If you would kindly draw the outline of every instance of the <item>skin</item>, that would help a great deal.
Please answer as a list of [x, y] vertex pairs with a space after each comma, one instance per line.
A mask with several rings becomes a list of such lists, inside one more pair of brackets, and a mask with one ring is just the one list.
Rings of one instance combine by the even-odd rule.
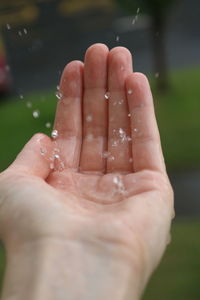
[[[52, 139], [42, 134], [36, 134], [25, 146], [11, 166], [0, 174], [0, 235], [5, 245], [7, 256], [7, 264], [2, 299], [57, 299], [139, 299], [150, 276], [160, 260], [168, 243], [171, 221], [174, 214], [173, 203], [173, 192], [165, 168], [154, 111], [152, 96], [147, 78], [143, 74], [133, 72], [131, 54], [126, 48], [117, 47], [109, 51], [104, 44], [95, 44], [86, 51], [84, 63], [75, 60], [66, 66], [61, 77], [60, 88], [61, 98], [58, 102], [54, 127], [58, 132], [58, 138]], [[104, 95], [109, 90], [109, 99], [105, 99]]]

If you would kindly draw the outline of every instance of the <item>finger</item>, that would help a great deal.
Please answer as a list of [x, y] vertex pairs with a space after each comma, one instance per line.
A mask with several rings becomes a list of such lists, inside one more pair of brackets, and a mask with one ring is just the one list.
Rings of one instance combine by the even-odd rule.
[[48, 176], [51, 170], [51, 164], [53, 163], [53, 159], [52, 155], [53, 153], [53, 147], [51, 139], [47, 136], [43, 134], [39, 133], [33, 136], [24, 147], [15, 160], [10, 166], [8, 169], [23, 173], [40, 177], [44, 179], [46, 179]]
[[55, 145], [55, 149], [58, 149], [59, 153], [57, 153], [59, 159], [66, 168], [78, 168], [79, 164], [81, 144], [82, 140], [82, 115], [81, 110], [82, 100], [83, 78], [83, 63], [79, 61], [73, 61], [66, 66], [63, 72], [61, 79], [59, 91], [60, 95], [60, 99], [58, 102], [54, 126], [54, 130], [57, 130], [58, 136], [54, 140]]
[[131, 116], [132, 148], [134, 172], [137, 172], [145, 169], [162, 171], [165, 170], [165, 166], [160, 142], [160, 138], [156, 120], [155, 116], [152, 96], [149, 84], [146, 76], [140, 73], [133, 73], [127, 78], [126, 82], [126, 86], [129, 108]]
[[84, 172], [86, 171], [105, 172], [105, 160], [103, 157], [103, 153], [107, 147], [107, 102], [105, 98], [105, 94], [107, 82], [107, 58], [109, 50], [106, 45], [100, 44], [95, 44], [88, 49], [86, 53], [84, 64], [84, 87], [83, 110], [83, 140], [80, 165], [80, 170]]
[[130, 134], [130, 121], [128, 115], [129, 114], [127, 101], [125, 87], [125, 80], [128, 75], [132, 73], [132, 58], [130, 52], [126, 48], [120, 47], [116, 47], [110, 51], [109, 55], [108, 64], [109, 64], [108, 71], [108, 88], [110, 93], [109, 106], [109, 117], [108, 150], [110, 157], [108, 157], [107, 166], [107, 172], [132, 172], [132, 164], [131, 159], [132, 155], [131, 151]]

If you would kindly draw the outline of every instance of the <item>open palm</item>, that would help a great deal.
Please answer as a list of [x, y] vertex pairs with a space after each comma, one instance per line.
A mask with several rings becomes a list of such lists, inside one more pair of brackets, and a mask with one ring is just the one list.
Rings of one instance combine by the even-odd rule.
[[[127, 261], [143, 271], [148, 277], [159, 261], [163, 253], [167, 243], [173, 209], [173, 194], [166, 172], [160, 144], [160, 140], [154, 113], [152, 97], [148, 81], [144, 75], [132, 72], [132, 61], [130, 52], [122, 47], [117, 47], [109, 51], [105, 45], [97, 44], [89, 48], [86, 53], [84, 64], [78, 61], [74, 61], [68, 64], [64, 70], [59, 88], [57, 109], [52, 140], [40, 134], [35, 136], [25, 147], [14, 163], [0, 176], [0, 188], [2, 193], [7, 195], [9, 186], [13, 185], [13, 190], [8, 193], [13, 195], [13, 201], [2, 201], [0, 213], [1, 235], [10, 236], [19, 229], [25, 239], [32, 234], [33, 238], [40, 236], [46, 237], [59, 235], [63, 238], [75, 239], [92, 244], [104, 251], [113, 252], [118, 251]], [[26, 216], [22, 222], [20, 218]], [[13, 218], [6, 217], [10, 214]], [[13, 225], [12, 234], [10, 229]]]

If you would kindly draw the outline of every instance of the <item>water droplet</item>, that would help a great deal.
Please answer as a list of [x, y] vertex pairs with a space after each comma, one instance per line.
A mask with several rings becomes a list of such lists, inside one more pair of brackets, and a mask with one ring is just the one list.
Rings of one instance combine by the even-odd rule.
[[47, 152], [47, 150], [43, 148], [40, 148], [40, 153], [41, 155], [45, 155]]
[[127, 93], [130, 95], [134, 92], [133, 91], [132, 89], [128, 89]]
[[20, 99], [23, 99], [25, 97], [21, 94], [19, 95]]
[[109, 156], [108, 159], [108, 161], [114, 161], [115, 157], [113, 156]]
[[119, 42], [120, 37], [117, 35], [116, 37], [116, 41]]
[[121, 100], [120, 99], [118, 103], [119, 105], [123, 104], [124, 100], [122, 99]]
[[138, 15], [137, 15], [133, 18], [132, 23], [133, 26], [137, 21], [138, 19]]
[[49, 122], [48, 122], [45, 124], [46, 128], [50, 128], [51, 127], [51, 123]]
[[6, 27], [9, 31], [11, 29], [11, 25], [7, 23], [6, 26]]
[[57, 159], [61, 158], [60, 157], [58, 154], [54, 154], [54, 158]]
[[32, 114], [34, 118], [39, 118], [40, 112], [39, 110], [34, 110]]
[[113, 183], [114, 183], [116, 187], [116, 191], [119, 193], [124, 194], [125, 190], [125, 187], [120, 177], [121, 176], [114, 176], [113, 179]]
[[134, 132], [138, 132], [138, 129], [136, 128], [134, 128]]
[[119, 134], [121, 137], [124, 133], [124, 130], [121, 128], [119, 128]]
[[60, 87], [58, 84], [56, 87], [59, 92]]
[[127, 136], [127, 140], [128, 142], [132, 141], [132, 138], [129, 136]]
[[50, 163], [50, 169], [54, 169], [54, 163]]
[[58, 100], [62, 99], [63, 95], [61, 92], [57, 91], [56, 94], [55, 94]]
[[23, 30], [24, 34], [27, 34], [27, 29], [25, 27]]
[[113, 176], [113, 181], [116, 185], [117, 184], [119, 183], [119, 178], [116, 176], [114, 178]]
[[89, 141], [93, 141], [93, 134], [89, 134], [86, 136], [86, 140]]
[[92, 119], [92, 115], [87, 115], [86, 117], [86, 121], [89, 122], [91, 122], [93, 118]]
[[115, 139], [112, 144], [113, 147], [115, 147], [119, 144], [118, 143]]
[[22, 36], [22, 32], [20, 31], [18, 31], [18, 35], [21, 36]]
[[136, 13], [139, 14], [140, 10], [140, 6], [139, 8], [138, 6], [137, 11]]
[[103, 158], [108, 158], [111, 153], [107, 151], [104, 151], [102, 155]]
[[159, 76], [159, 72], [155, 73], [155, 78], [158, 78]]
[[6, 65], [5, 69], [7, 70], [5, 71], [10, 71], [10, 66], [8, 65]]
[[58, 136], [58, 132], [55, 128], [51, 133], [51, 137], [54, 139], [56, 139]]
[[129, 112], [128, 117], [131, 117], [131, 114]]
[[32, 104], [29, 100], [27, 103], [26, 101], [26, 105], [28, 108], [32, 108]]
[[104, 96], [107, 101], [110, 97], [110, 92], [106, 92]]

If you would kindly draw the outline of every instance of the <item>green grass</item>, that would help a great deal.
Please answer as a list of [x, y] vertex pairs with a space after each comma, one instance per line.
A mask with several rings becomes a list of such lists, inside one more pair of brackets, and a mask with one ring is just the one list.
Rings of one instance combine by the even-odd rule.
[[190, 220], [179, 220], [174, 223], [172, 227], [172, 242], [168, 247], [161, 264], [156, 271], [150, 281], [146, 290], [143, 300], [155, 300], [159, 299], [166, 300], [200, 300], [200, 288], [199, 284], [200, 270], [200, 260], [199, 256], [200, 250], [200, 241], [199, 237], [200, 229], [200, 220]]
[[155, 100], [157, 117], [160, 130], [165, 157], [167, 164], [169, 170], [179, 170], [181, 171], [191, 169], [198, 169], [200, 166], [200, 141], [199, 137], [200, 129], [200, 120], [199, 116], [200, 108], [200, 100], [199, 96], [200, 92], [200, 86], [199, 82], [200, 78], [200, 68], [195, 69], [189, 69], [171, 73], [171, 89], [164, 95], [155, 94]]
[[[169, 91], [164, 94], [159, 94], [155, 90], [154, 95], [157, 117], [160, 130], [165, 157], [168, 169], [178, 171], [196, 169], [200, 167], [200, 141], [199, 137], [200, 129], [200, 120], [199, 116], [200, 108], [200, 100], [198, 95], [200, 95], [200, 68], [189, 69], [171, 73], [170, 77], [171, 87]], [[39, 94], [26, 95], [23, 100], [15, 99], [0, 104], [1, 136], [0, 161], [0, 170], [5, 169], [14, 158], [27, 140], [36, 132], [43, 132], [49, 134], [51, 131], [44, 126], [47, 121], [53, 122], [55, 106], [56, 102], [54, 92], [44, 92]], [[40, 116], [37, 120], [33, 118], [32, 113], [34, 109], [40, 109]], [[29, 100], [33, 104], [33, 108], [27, 108], [26, 104]]]
[[[200, 260], [199, 256], [200, 250], [200, 241], [199, 237], [200, 227], [200, 220], [192, 219], [177, 219], [172, 226], [172, 242], [168, 247], [166, 252], [160, 265], [152, 277], [147, 287], [143, 300], [200, 300], [200, 288], [199, 284], [200, 268]], [[4, 252], [0, 246], [0, 283], [2, 277], [5, 261]]]
[[[39, 132], [50, 134], [51, 129], [47, 129], [45, 125], [47, 121], [53, 124], [55, 108], [56, 105], [55, 94], [54, 92], [45, 92], [41, 94], [33, 94], [25, 96], [23, 100], [15, 99], [9, 99], [0, 105], [0, 118], [2, 126], [1, 129], [1, 137], [0, 160], [0, 170], [4, 169], [11, 163], [23, 146], [30, 138], [34, 133]], [[39, 110], [40, 114], [39, 118], [33, 118], [32, 114], [33, 110]], [[27, 102], [32, 102], [32, 108], [27, 107]]]

